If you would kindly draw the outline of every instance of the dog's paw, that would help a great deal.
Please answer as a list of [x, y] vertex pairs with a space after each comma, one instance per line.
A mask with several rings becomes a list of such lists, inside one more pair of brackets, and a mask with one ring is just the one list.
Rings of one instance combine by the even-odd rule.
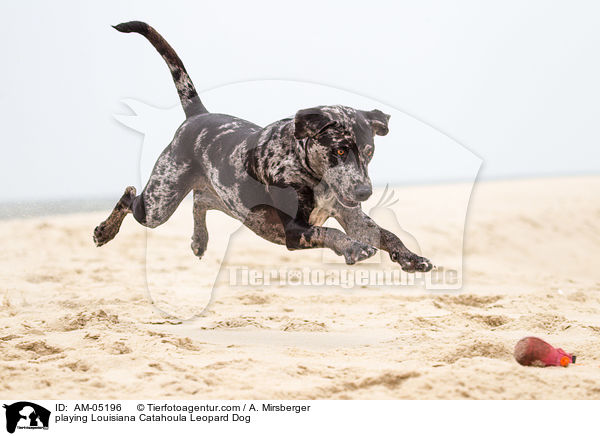
[[93, 235], [93, 240], [96, 246], [99, 247], [114, 239], [120, 228], [122, 222], [125, 217], [131, 210], [131, 206], [136, 196], [136, 188], [129, 185], [108, 218], [97, 226], [94, 230]]
[[193, 239], [191, 244], [191, 248], [195, 256], [197, 256], [201, 260], [207, 248], [207, 244], [206, 241], [198, 240]]
[[108, 242], [113, 239], [116, 234], [110, 227], [106, 222], [103, 222], [95, 228], [93, 234], [93, 241], [97, 247], [101, 247]]
[[355, 263], [366, 259], [374, 255], [378, 250], [373, 246], [356, 241], [351, 241], [349, 245], [342, 253], [345, 259], [346, 264], [351, 265], [355, 264]]
[[412, 273], [413, 272], [428, 272], [433, 268], [433, 264], [427, 259], [423, 257], [417, 255], [409, 251], [395, 251], [390, 253], [390, 257], [393, 262], [399, 263], [403, 271]]

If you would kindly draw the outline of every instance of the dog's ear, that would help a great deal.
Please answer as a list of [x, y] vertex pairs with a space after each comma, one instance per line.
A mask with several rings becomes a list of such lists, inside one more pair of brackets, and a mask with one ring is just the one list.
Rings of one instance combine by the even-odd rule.
[[294, 119], [294, 136], [298, 139], [303, 139], [309, 137], [313, 137], [329, 126], [333, 124], [333, 122], [320, 108], [316, 107], [314, 108], [304, 109], [297, 112]]
[[363, 112], [365, 116], [370, 124], [375, 135], [384, 136], [389, 132], [388, 125], [389, 120], [391, 116], [382, 112], [376, 108], [375, 110]]

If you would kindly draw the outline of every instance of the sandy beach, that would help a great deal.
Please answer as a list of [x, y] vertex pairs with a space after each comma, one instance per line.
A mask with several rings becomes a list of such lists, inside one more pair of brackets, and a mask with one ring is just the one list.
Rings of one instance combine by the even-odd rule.
[[[393, 190], [398, 203], [373, 213], [405, 235], [407, 244], [446, 270], [456, 270], [462, 289], [428, 289], [419, 282], [412, 286], [363, 284], [352, 286], [281, 282], [281, 277], [295, 269], [322, 270], [329, 278], [333, 271], [359, 269], [372, 271], [397, 269], [384, 254], [362, 265], [347, 267], [323, 250], [293, 251], [268, 243], [217, 212], [209, 214], [209, 252], [199, 261], [189, 248], [192, 226], [191, 206], [187, 201], [166, 225], [148, 232], [129, 216], [115, 239], [104, 247], [96, 248], [91, 237], [93, 229], [110, 211], [1, 220], [2, 249], [0, 256], [0, 388], [7, 399], [95, 398], [328, 399], [600, 399], [600, 276], [597, 271], [600, 254], [600, 176], [581, 177], [487, 182], [475, 184], [465, 224], [465, 209], [471, 187], [463, 184], [399, 187]], [[531, 334], [577, 355], [577, 364], [564, 369], [519, 367], [511, 355], [516, 341]], [[279, 271], [270, 284], [249, 274]], [[366, 209], [375, 208], [380, 192], [375, 194]], [[231, 270], [241, 274], [232, 282]]]

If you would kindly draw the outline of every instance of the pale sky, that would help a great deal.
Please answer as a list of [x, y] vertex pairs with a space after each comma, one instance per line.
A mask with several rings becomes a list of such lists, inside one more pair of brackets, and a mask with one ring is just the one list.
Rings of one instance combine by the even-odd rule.
[[[119, 123], [113, 115], [130, 113], [120, 100], [133, 99], [155, 107], [171, 108], [179, 102], [164, 61], [141, 36], [116, 32], [109, 25], [135, 19], [151, 23], [176, 48], [208, 108], [234, 114], [264, 124], [308, 106], [339, 103], [370, 104], [393, 113], [390, 134], [377, 145], [371, 176], [377, 184], [434, 183], [467, 179], [482, 159], [480, 179], [569, 175], [600, 172], [600, 104], [600, 57], [600, 6], [597, 2], [519, 1], [487, 2], [474, 1], [350, 2], [304, 1], [300, 3], [264, 2], [99, 2], [3, 2], [0, 6], [0, 42], [4, 61], [0, 73], [0, 112], [3, 157], [0, 161], [0, 201], [119, 196], [125, 186], [139, 183], [142, 136]], [[155, 137], [169, 133], [170, 121], [164, 121]], [[471, 151], [464, 154], [451, 151], [460, 143]], [[257, 92], [270, 93], [257, 99]]]

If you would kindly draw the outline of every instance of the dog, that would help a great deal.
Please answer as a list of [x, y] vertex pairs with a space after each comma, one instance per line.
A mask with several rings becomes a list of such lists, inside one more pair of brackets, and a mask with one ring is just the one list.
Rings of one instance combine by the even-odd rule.
[[[219, 210], [240, 221], [258, 235], [271, 242], [284, 245], [290, 250], [314, 248], [327, 248], [344, 257], [345, 262], [350, 265], [371, 257], [379, 249], [387, 251], [391, 259], [407, 272], [426, 272], [432, 270], [432, 262], [410, 251], [397, 236], [377, 225], [361, 208], [361, 203], [372, 195], [372, 186], [368, 173], [368, 165], [374, 154], [374, 137], [387, 135], [390, 116], [379, 110], [363, 111], [344, 106], [321, 106], [299, 110], [293, 118], [285, 118], [262, 128], [250, 122], [229, 115], [209, 113], [201, 101], [182, 62], [174, 50], [155, 29], [143, 22], [131, 21], [113, 27], [120, 32], [141, 34], [150, 42], [167, 63], [179, 95], [186, 119], [176, 132], [172, 141], [160, 155], [142, 193], [138, 196], [134, 187], [128, 187], [108, 218], [95, 228], [93, 238], [98, 248], [114, 238], [127, 214], [131, 213], [142, 226], [154, 228], [166, 222], [186, 196], [193, 190], [193, 212], [194, 226], [191, 249], [201, 259], [207, 247], [206, 211]], [[335, 218], [345, 231], [322, 226], [329, 217]]]

